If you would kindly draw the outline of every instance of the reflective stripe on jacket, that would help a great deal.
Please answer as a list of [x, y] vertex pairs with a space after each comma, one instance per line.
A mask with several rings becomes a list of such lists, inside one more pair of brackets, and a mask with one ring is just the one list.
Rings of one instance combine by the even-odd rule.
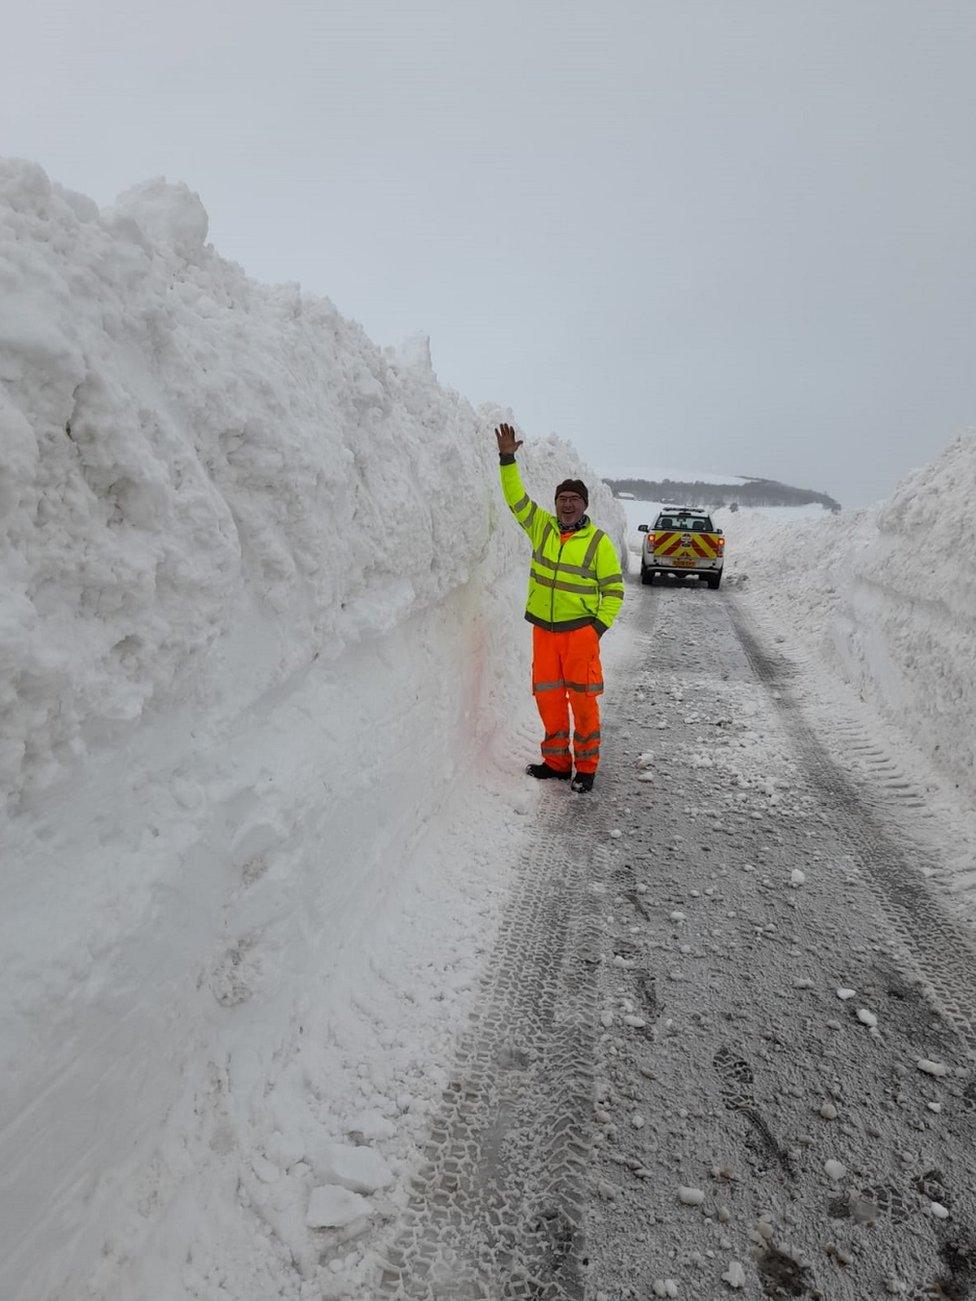
[[533, 548], [525, 615], [528, 621], [547, 630], [564, 632], [592, 624], [601, 633], [611, 626], [621, 607], [624, 593], [620, 560], [609, 537], [591, 523], [562, 540], [557, 518], [532, 501], [524, 490], [517, 462], [500, 466], [501, 483], [506, 502], [518, 522], [529, 536]]

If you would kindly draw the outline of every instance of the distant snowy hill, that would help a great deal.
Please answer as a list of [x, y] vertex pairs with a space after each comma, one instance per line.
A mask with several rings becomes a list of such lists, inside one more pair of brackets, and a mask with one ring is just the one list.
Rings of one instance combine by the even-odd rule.
[[627, 480], [657, 483], [666, 481], [684, 483], [698, 482], [713, 485], [745, 485], [749, 480], [739, 476], [657, 467], [622, 467], [614, 466], [609, 468], [604, 467], [600, 473], [603, 480], [611, 482]]
[[614, 489], [627, 517], [627, 548], [631, 570], [637, 569], [643, 538], [638, 526], [653, 523], [656, 514], [667, 505], [700, 505], [709, 509], [717, 526], [725, 528], [729, 519], [736, 517], [725, 509], [732, 502], [749, 510], [750, 514], [760, 512], [766, 517], [792, 520], [823, 517], [827, 512], [819, 495], [760, 480], [695, 471], [682, 471], [659, 467], [651, 468], [604, 471], [601, 478]]
[[761, 507], [776, 507], [817, 505], [835, 511], [840, 509], [839, 503], [826, 494], [785, 484], [771, 479], [735, 476], [723, 476], [709, 472], [685, 471], [657, 468], [613, 469], [602, 474], [603, 481], [612, 487], [615, 494], [634, 497], [639, 500], [677, 504], [698, 504], [715, 508], [731, 503]]

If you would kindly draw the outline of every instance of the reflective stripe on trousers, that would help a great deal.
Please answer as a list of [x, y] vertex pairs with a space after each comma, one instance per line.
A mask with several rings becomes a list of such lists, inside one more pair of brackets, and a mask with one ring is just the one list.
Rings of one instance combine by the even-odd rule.
[[569, 746], [571, 709], [573, 725], [572, 746], [577, 772], [596, 772], [600, 750], [600, 721], [598, 696], [604, 690], [599, 652], [599, 638], [594, 628], [588, 626], [568, 632], [550, 632], [533, 625], [533, 660], [532, 671], [533, 691], [546, 734], [541, 748], [543, 761], [557, 771], [569, 771], [572, 765]]

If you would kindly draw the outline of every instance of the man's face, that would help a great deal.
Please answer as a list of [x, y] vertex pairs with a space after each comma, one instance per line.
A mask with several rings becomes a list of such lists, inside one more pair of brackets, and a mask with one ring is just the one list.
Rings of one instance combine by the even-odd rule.
[[559, 523], [562, 528], [567, 529], [575, 527], [585, 512], [585, 504], [582, 497], [575, 493], [567, 492], [561, 492], [556, 499], [556, 512]]

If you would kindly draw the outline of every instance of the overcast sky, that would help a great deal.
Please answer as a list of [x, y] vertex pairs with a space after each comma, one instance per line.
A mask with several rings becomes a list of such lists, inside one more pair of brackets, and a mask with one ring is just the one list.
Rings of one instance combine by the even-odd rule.
[[299, 281], [307, 292], [326, 294], [382, 344], [421, 330], [430, 334], [437, 375], [475, 401], [508, 403], [530, 437], [554, 431], [572, 439], [599, 468], [644, 464], [777, 477], [858, 504], [886, 494], [900, 475], [976, 424], [973, 330], [976, 302], [976, 4], [971, 0], [476, 0], [308, 0], [41, 1], [7, 11], [0, 63], [1, 152], [36, 160], [57, 180], [106, 204], [127, 186], [160, 173], [198, 190], [209, 212], [214, 246], [262, 281]]

